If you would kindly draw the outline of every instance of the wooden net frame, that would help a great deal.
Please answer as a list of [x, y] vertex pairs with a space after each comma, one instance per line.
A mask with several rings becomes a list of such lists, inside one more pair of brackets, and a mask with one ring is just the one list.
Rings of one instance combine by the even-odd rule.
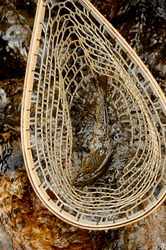
[[[76, 226], [84, 228], [97, 230], [108, 229], [123, 226], [141, 219], [146, 216], [161, 204], [165, 197], [166, 191], [166, 169], [165, 165], [166, 157], [165, 151], [166, 121], [166, 99], [159, 86], [146, 67], [129, 45], [113, 27], [94, 7], [88, 0], [57, 1], [53, 0], [39, 0], [37, 10], [26, 73], [22, 106], [22, 113], [21, 124], [23, 153], [26, 167], [32, 185], [42, 202], [58, 217]], [[107, 75], [109, 88], [109, 100], [115, 108], [118, 115], [119, 122], [124, 125], [125, 129], [130, 137], [130, 144], [135, 150], [133, 156], [125, 166], [115, 186], [102, 182], [95, 182], [80, 188], [70, 184], [76, 173], [76, 168], [72, 165], [73, 136], [71, 116], [71, 107], [75, 97], [79, 100], [85, 99], [80, 94], [80, 89], [84, 91], [89, 75], [93, 78], [97, 75]]]

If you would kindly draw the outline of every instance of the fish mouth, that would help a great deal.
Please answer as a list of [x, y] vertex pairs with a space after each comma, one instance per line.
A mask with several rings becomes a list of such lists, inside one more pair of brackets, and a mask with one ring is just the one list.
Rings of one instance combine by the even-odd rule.
[[82, 174], [81, 172], [80, 176], [78, 176], [76, 180], [71, 183], [73, 185], [76, 187], [83, 186], [87, 185], [89, 183], [89, 179], [91, 179], [95, 173], [87, 174]]

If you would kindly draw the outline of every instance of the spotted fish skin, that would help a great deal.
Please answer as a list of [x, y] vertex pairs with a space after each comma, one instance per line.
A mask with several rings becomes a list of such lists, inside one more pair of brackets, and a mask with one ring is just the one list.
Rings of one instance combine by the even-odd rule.
[[75, 176], [72, 182], [73, 185], [78, 186], [83, 186], [87, 184], [89, 184], [93, 182], [101, 176], [108, 165], [109, 165], [111, 156], [112, 156], [113, 151], [112, 146], [112, 141], [110, 138], [110, 134], [108, 122], [109, 122], [108, 117], [105, 98], [106, 100], [106, 92], [102, 85], [99, 78], [98, 97], [97, 95], [96, 106], [96, 121], [94, 127], [94, 133], [92, 142], [91, 147], [90, 154], [88, 162], [84, 165], [80, 172]]

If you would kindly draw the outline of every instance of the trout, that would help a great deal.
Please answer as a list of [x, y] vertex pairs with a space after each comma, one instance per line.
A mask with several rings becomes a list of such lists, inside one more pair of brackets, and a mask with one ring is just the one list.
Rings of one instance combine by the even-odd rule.
[[105, 169], [109, 166], [111, 157], [113, 153], [112, 141], [110, 137], [109, 122], [109, 120], [107, 112], [106, 102], [107, 82], [107, 77], [105, 76], [99, 76], [98, 81], [99, 85], [98, 86], [98, 93], [96, 103], [96, 116], [95, 114], [96, 120], [94, 126], [94, 133], [91, 145], [90, 154], [89, 158], [87, 163], [83, 165], [82, 169], [78, 172], [78, 174], [74, 177], [72, 181], [72, 185], [77, 186], [83, 186], [91, 183], [98, 179], [103, 173]]

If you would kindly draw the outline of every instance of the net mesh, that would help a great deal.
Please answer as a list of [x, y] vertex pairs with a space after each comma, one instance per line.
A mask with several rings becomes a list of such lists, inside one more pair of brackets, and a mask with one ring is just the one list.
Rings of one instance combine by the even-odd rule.
[[[165, 193], [166, 172], [165, 163], [165, 142], [166, 124], [165, 109], [161, 103], [161, 98], [150, 80], [123, 45], [100, 19], [98, 15], [81, 1], [60, 1], [48, 0], [44, 2], [39, 1], [36, 25], [36, 33], [33, 41], [29, 65], [31, 65], [28, 73], [23, 103], [23, 115], [27, 120], [23, 127], [23, 132], [28, 140], [24, 145], [28, 171], [35, 188], [46, 204], [57, 215], [73, 224], [87, 228], [110, 228], [123, 225], [140, 218], [154, 207], [163, 197]], [[74, 185], [73, 181], [79, 173], [85, 174], [87, 165], [93, 172], [97, 170], [92, 165], [99, 162], [98, 166], [102, 164], [101, 158], [98, 151], [92, 150], [95, 136], [94, 130], [98, 123], [98, 108], [95, 100], [101, 95], [98, 80], [100, 76], [106, 76], [107, 81], [105, 101], [101, 109], [103, 113], [103, 119], [102, 130], [108, 135], [103, 137], [102, 146], [109, 141], [113, 152], [107, 166], [97, 179], [91, 181], [87, 178], [84, 185]], [[95, 154], [95, 161], [88, 163], [91, 154]]]

